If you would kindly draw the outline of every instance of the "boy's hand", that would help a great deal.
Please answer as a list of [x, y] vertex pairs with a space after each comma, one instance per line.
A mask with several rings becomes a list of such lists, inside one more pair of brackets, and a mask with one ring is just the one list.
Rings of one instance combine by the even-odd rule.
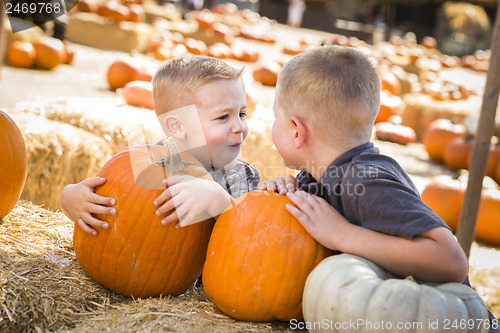
[[157, 216], [163, 216], [161, 223], [167, 225], [177, 220], [180, 220], [176, 225], [177, 228], [186, 226], [220, 215], [229, 205], [232, 201], [232, 197], [217, 183], [211, 180], [200, 179], [190, 176], [172, 176], [162, 182], [168, 187], [159, 197], [155, 199], [154, 205], [160, 206], [156, 212]]
[[279, 193], [280, 194], [285, 194], [291, 192], [291, 193], [295, 192], [297, 183], [295, 177], [289, 175], [285, 175], [287, 176], [277, 177], [272, 179], [265, 182], [260, 182], [257, 187], [258, 190], [267, 190]]
[[64, 187], [61, 193], [61, 197], [60, 201], [62, 210], [71, 220], [76, 221], [80, 228], [85, 232], [93, 235], [97, 235], [97, 231], [93, 228], [100, 228], [107, 229], [109, 225], [104, 221], [95, 218], [91, 213], [114, 215], [117, 211], [113, 208], [105, 206], [108, 205], [114, 205], [116, 201], [114, 198], [100, 196], [94, 193], [95, 187], [105, 183], [107, 179], [98, 177], [93, 177], [84, 180], [76, 184], [71, 184]]
[[297, 207], [290, 204], [286, 204], [286, 209], [299, 221], [304, 228], [314, 239], [327, 248], [334, 250], [339, 250], [339, 243], [343, 234], [344, 227], [349, 227], [350, 223], [327, 202], [322, 198], [303, 191], [297, 191], [294, 193], [288, 192], [287, 196]]

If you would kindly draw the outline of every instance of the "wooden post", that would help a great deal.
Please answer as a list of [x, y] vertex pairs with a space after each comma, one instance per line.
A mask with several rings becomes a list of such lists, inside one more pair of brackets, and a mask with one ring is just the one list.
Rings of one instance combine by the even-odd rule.
[[468, 185], [465, 194], [460, 216], [457, 233], [457, 238], [468, 259], [471, 246], [474, 237], [477, 217], [479, 208], [483, 178], [486, 172], [488, 158], [489, 154], [491, 138], [494, 132], [496, 111], [499, 97], [500, 85], [500, 5], [498, 5], [491, 45], [491, 55], [480, 115], [472, 152]]

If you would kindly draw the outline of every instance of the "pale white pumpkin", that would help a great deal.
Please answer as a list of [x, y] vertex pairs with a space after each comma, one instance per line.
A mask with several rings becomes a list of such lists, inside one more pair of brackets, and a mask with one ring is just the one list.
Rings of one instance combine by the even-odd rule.
[[412, 279], [401, 279], [391, 274], [372, 262], [360, 257], [348, 254], [327, 257], [311, 272], [306, 281], [303, 297], [304, 326], [311, 332], [487, 332], [489, 327], [488, 312], [484, 303], [480, 297], [472, 288], [458, 283], [419, 283]]

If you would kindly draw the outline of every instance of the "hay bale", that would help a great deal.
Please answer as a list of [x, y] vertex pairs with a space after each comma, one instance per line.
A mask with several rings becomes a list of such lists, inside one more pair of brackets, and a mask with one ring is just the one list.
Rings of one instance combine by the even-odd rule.
[[274, 120], [274, 113], [270, 108], [266, 108], [258, 104], [250, 119], [248, 119], [248, 123], [250, 130], [248, 137], [246, 139], [241, 152], [242, 158], [256, 168], [259, 172], [262, 181], [266, 181], [275, 177], [287, 175], [288, 174], [295, 175], [297, 172], [284, 166], [282, 159], [272, 141], [271, 131]]
[[0, 227], [0, 332], [52, 332], [71, 328], [76, 324], [84, 320], [95, 311], [100, 310], [111, 302], [124, 299], [112, 293], [91, 280], [79, 267], [72, 249], [72, 237], [73, 225], [63, 214], [51, 212], [25, 201], [21, 201], [5, 219]]
[[80, 128], [106, 140], [110, 145], [114, 154], [126, 147], [139, 144], [159, 142], [164, 135], [155, 113], [150, 110], [126, 105], [122, 98], [99, 98], [62, 97], [33, 102], [17, 103], [17, 110], [42, 116]]
[[66, 32], [66, 38], [71, 41], [80, 44], [103, 49], [130, 52], [134, 50], [140, 52], [144, 52], [148, 50], [150, 46], [152, 33], [152, 29], [150, 25], [143, 23], [136, 23], [127, 21], [116, 23], [106, 18], [93, 13], [76, 12], [68, 16], [68, 20]]
[[108, 143], [103, 139], [91, 133], [67, 124], [49, 120], [43, 117], [32, 114], [20, 113], [12, 113], [12, 117], [16, 122], [23, 134], [28, 155], [28, 175], [21, 198], [38, 204], [42, 204], [51, 209], [56, 210], [60, 208], [59, 200], [60, 192], [66, 184], [78, 182], [96, 174], [112, 155], [112, 151]]
[[444, 118], [452, 119], [457, 122], [461, 123], [466, 116], [479, 114], [482, 101], [481, 97], [473, 95], [466, 99], [460, 100], [437, 100], [426, 94], [419, 93], [405, 94], [402, 99], [407, 104], [402, 114], [402, 124], [413, 128], [417, 135], [417, 140], [420, 140], [427, 125], [435, 119]]
[[48, 211], [27, 201], [21, 201], [4, 220], [0, 228], [0, 332], [7, 332], [150, 332], [174, 331], [189, 332], [295, 332], [287, 322], [257, 323], [237, 321], [222, 314], [206, 296], [202, 288], [193, 287], [180, 297], [137, 299], [128, 299], [105, 288], [90, 279], [77, 263], [72, 244], [73, 224], [62, 213]]

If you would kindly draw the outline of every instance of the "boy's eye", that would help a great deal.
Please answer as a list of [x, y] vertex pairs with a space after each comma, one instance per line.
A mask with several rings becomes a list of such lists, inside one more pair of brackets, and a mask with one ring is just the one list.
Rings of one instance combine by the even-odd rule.
[[224, 120], [228, 118], [229, 117], [226, 113], [225, 115], [223, 115], [217, 118], [217, 119], [222, 120]]
[[239, 115], [241, 118], [246, 117], [247, 114], [246, 111], [244, 111], [240, 112], [240, 115]]

